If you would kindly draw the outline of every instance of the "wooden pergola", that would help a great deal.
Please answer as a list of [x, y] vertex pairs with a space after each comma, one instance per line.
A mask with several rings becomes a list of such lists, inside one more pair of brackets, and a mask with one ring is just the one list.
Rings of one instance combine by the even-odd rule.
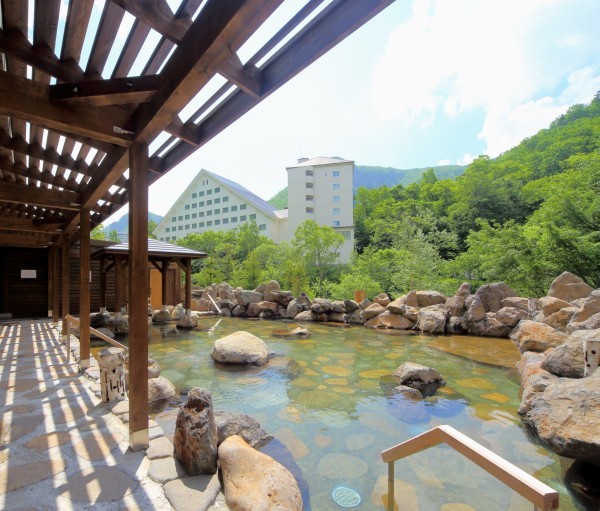
[[[81, 367], [89, 365], [89, 290], [90, 230], [129, 202], [129, 224], [130, 424], [130, 445], [133, 450], [148, 446], [147, 367], [147, 263], [148, 187], [379, 12], [394, 0], [309, 0], [265, 39], [257, 31], [285, 0], [181, 0], [174, 13], [166, 0], [106, 0], [99, 11], [92, 0], [0, 0], [0, 246], [48, 247], [52, 255], [61, 249], [65, 263], [71, 243], [79, 238], [81, 291], [80, 305]], [[54, 314], [58, 309], [58, 280], [62, 272], [63, 317], [68, 313], [68, 268], [54, 264], [51, 273]], [[199, 95], [217, 74], [226, 82], [213, 94]], [[247, 42], [255, 53], [244, 63], [237, 53]], [[121, 36], [122, 27], [127, 28], [124, 42]]]

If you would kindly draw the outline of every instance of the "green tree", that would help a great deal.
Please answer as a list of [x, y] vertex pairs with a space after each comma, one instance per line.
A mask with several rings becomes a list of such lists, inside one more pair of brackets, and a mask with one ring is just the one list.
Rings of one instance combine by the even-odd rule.
[[157, 236], [153, 234], [153, 233], [157, 226], [158, 225], [156, 221], [152, 220], [149, 220], [148, 225], [148, 237], [153, 239], [157, 239]]

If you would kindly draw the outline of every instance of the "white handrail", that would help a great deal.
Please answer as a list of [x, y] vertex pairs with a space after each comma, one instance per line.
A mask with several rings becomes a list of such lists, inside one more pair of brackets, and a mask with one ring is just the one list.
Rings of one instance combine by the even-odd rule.
[[394, 462], [398, 460], [442, 443], [446, 444], [469, 459], [528, 500], [543, 511], [557, 510], [559, 505], [559, 496], [557, 492], [537, 479], [450, 426], [442, 425], [381, 452], [382, 460], [388, 464], [388, 510], [393, 510], [394, 502]]
[[[90, 327], [90, 333], [92, 333], [96, 336], [118, 348], [128, 351], [128, 347], [122, 344], [99, 331], [95, 329]], [[65, 319], [76, 326], [80, 326], [80, 321], [76, 318], [70, 315], [66, 315]]]

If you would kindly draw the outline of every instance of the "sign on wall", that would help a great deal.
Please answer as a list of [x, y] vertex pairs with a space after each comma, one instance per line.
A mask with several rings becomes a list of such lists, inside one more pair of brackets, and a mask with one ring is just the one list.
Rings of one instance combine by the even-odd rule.
[[35, 279], [37, 276], [37, 272], [36, 270], [22, 269], [21, 272], [21, 278], [24, 279]]

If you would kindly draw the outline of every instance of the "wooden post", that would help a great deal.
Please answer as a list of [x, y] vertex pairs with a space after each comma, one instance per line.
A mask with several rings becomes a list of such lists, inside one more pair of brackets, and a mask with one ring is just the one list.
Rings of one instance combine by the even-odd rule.
[[146, 144], [134, 143], [129, 150], [129, 259], [128, 263], [129, 269], [129, 404], [130, 448], [134, 451], [148, 448], [149, 442], [148, 415], [148, 244], [148, 149]]
[[122, 294], [123, 286], [123, 258], [119, 255], [114, 255], [115, 283], [115, 315], [120, 318], [123, 305], [123, 292]]
[[192, 267], [191, 263], [191, 259], [187, 258], [185, 261], [186, 274], [185, 289], [185, 302], [184, 306], [186, 310], [186, 315], [191, 315], [191, 271]]
[[161, 284], [162, 288], [161, 290], [162, 310], [167, 310], [167, 273], [170, 262], [170, 260], [168, 259], [162, 261], [161, 270]]
[[70, 240], [69, 235], [65, 232], [62, 239], [62, 309], [61, 311], [63, 320], [62, 327], [62, 336], [68, 336], [69, 334], [68, 322], [65, 318], [69, 314], [70, 290]]
[[106, 282], [105, 261], [105, 257], [101, 257], [100, 262], [100, 313], [106, 312]]
[[394, 509], [395, 497], [394, 492], [395, 488], [394, 487], [395, 483], [394, 466], [394, 461], [388, 463], [388, 500], [387, 511], [393, 511]]
[[58, 324], [59, 318], [59, 250], [58, 246], [52, 246], [52, 309], [53, 313], [52, 315], [53, 321], [55, 328]]
[[90, 210], [83, 208], [80, 213], [80, 366], [81, 370], [87, 369], [90, 365], [90, 226]]

